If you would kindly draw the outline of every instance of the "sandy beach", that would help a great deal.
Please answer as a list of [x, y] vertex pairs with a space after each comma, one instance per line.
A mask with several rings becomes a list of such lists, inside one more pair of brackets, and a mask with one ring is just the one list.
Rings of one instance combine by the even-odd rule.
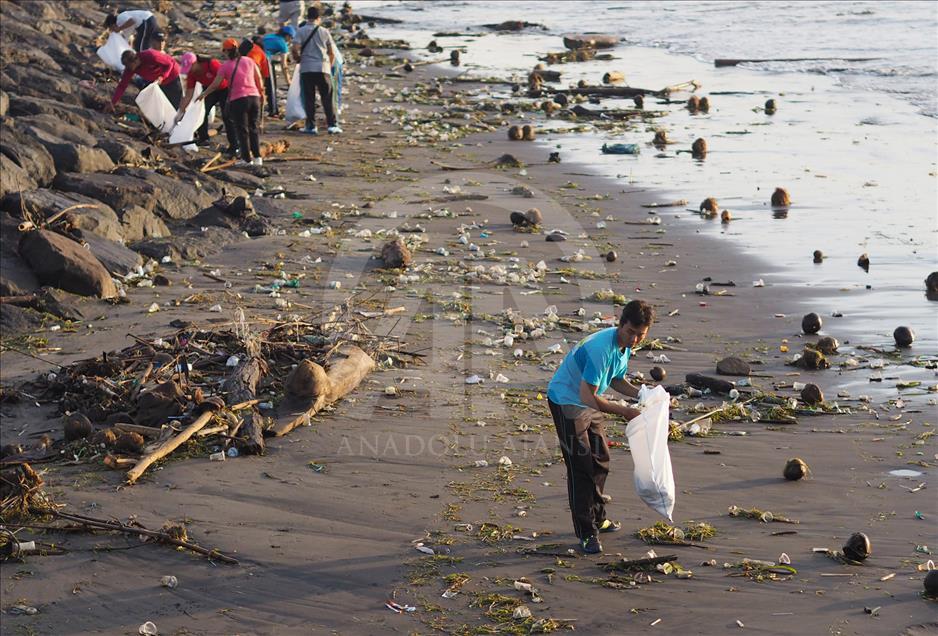
[[[173, 219], [156, 206], [173, 235], [146, 239], [145, 253], [171, 255], [144, 279], [165, 275], [170, 286], [126, 284], [126, 303], [68, 296], [85, 318], [72, 321], [3, 303], [1, 442], [29, 449], [46, 433], [54, 440], [50, 452], [31, 464], [63, 511], [158, 529], [168, 521], [186, 524], [189, 540], [238, 559], [236, 566], [126, 533], [47, 530], [51, 519], [1, 518], [19, 542], [33, 540], [63, 548], [2, 561], [2, 634], [135, 634], [149, 620], [161, 634], [372, 634], [617, 633], [912, 634], [938, 633], [935, 600], [922, 596], [926, 565], [938, 546], [935, 472], [934, 351], [860, 347], [854, 316], [828, 317], [818, 335], [802, 333], [802, 316], [830, 291], [788, 283], [772, 262], [701, 229], [694, 201], [662, 207], [690, 193], [609, 179], [585, 162], [548, 163], [550, 143], [507, 140], [508, 126], [532, 121], [544, 131], [557, 124], [527, 105], [544, 99], [485, 97], [491, 85], [459, 79], [448, 65], [402, 66], [414, 52], [377, 43], [347, 48], [343, 135], [313, 137], [285, 130], [283, 120], [268, 120], [262, 141], [289, 140], [289, 149], [263, 167], [199, 173], [215, 149], [192, 156], [147, 136], [144, 124], [87, 110], [102, 138], [118, 134], [165, 157], [131, 168], [154, 177], [161, 172], [215, 196], [225, 187], [243, 189], [271, 230], [251, 239], [216, 210]], [[320, 322], [342, 304], [377, 314], [365, 322], [369, 333], [395, 345], [353, 392], [284, 437], [267, 437], [266, 454], [210, 461], [209, 455], [242, 442], [211, 436], [152, 466], [135, 485], [102, 462], [108, 450], [63, 440], [63, 399], [52, 395], [50, 373], [64, 376], [75, 362], [177, 335], [244, 328], [258, 336], [283, 323]], [[737, 403], [756, 398], [758, 421], [725, 394], [675, 393], [670, 418], [679, 424], [727, 406], [706, 435], [676, 435], [669, 446], [678, 491], [673, 525], [711, 524], [716, 535], [686, 544], [647, 544], [636, 533], [662, 520], [635, 495], [624, 421], [608, 420], [612, 457], [609, 514], [624, 525], [621, 533], [603, 536], [603, 556], [578, 553], [566, 497], [565, 472], [545, 396], [547, 383], [567, 350], [622, 309], [604, 290], [653, 303], [659, 314], [645, 347], [635, 353], [628, 370], [649, 382], [652, 366], [665, 368], [664, 386], [682, 385], [690, 372], [737, 382]], [[2, 90], [13, 97], [4, 127], [39, 126], [22, 104], [9, 50], [59, 10], [50, 2], [2, 4], [4, 67]], [[170, 40], [170, 50], [215, 49], [218, 40], [272, 21], [271, 4], [213, 3], [219, 18]], [[790, 366], [791, 357], [827, 335], [841, 340], [825, 371]], [[212, 356], [192, 352], [195, 371], [187, 386], [221, 396], [226, 363], [197, 366]], [[381, 246], [398, 235], [417, 244], [409, 268], [384, 269]], [[260, 384], [261, 414], [275, 418], [284, 411], [284, 377], [266, 377]], [[872, 555], [851, 565], [814, 549], [838, 551], [855, 531], [869, 535]], [[677, 555], [678, 571], [619, 571], [602, 567], [648, 556]], [[752, 366], [748, 379], [716, 375], [716, 362], [735, 355]], [[533, 208], [542, 211], [542, 227], [518, 232], [508, 215]], [[815, 383], [827, 397], [822, 407], [806, 406], [795, 383]], [[786, 482], [781, 471], [793, 456], [810, 465], [810, 478]], [[729, 516], [731, 506], [774, 513], [792, 523]], [[89, 35], [102, 12], [96, 1], [74, 37]], [[179, 1], [172, 10], [191, 19], [210, 9]], [[270, 293], [271, 271], [298, 282]], [[102, 73], [93, 89], [107, 98], [115, 81]], [[529, 322], [511, 347], [512, 315]], [[4, 207], [4, 235], [23, 220]], [[911, 377], [923, 382], [899, 393], [895, 385]], [[5, 472], [23, 460], [13, 453], [2, 460]], [[506, 102], [526, 111], [524, 119], [499, 107]], [[556, 228], [567, 233], [564, 242], [544, 240]], [[189, 402], [176, 430], [192, 420]], [[161, 586], [163, 576], [176, 576], [176, 587]]]

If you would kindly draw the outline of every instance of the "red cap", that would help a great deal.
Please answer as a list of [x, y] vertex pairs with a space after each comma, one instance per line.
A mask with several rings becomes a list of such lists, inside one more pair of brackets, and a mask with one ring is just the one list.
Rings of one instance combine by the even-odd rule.
[[222, 43], [222, 50], [236, 49], [238, 46], [238, 42], [233, 38], [226, 38]]

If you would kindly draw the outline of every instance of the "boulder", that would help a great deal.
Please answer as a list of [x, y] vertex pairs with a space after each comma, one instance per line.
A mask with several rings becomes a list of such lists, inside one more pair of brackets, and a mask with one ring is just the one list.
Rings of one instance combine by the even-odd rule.
[[108, 271], [93, 254], [78, 243], [66, 237], [47, 230], [36, 230], [24, 233], [19, 244], [19, 253], [30, 266], [40, 282], [81, 295], [91, 295], [103, 298], [117, 297], [117, 289]]
[[129, 242], [142, 240], [148, 238], [156, 238], [168, 236], [172, 233], [164, 222], [152, 212], [139, 206], [134, 205], [121, 211], [120, 216], [124, 239]]
[[120, 243], [91, 233], [82, 233], [81, 237], [89, 247], [91, 252], [112, 275], [117, 275], [122, 277], [127, 275], [143, 264], [143, 260], [139, 254]]
[[149, 239], [135, 243], [130, 247], [144, 256], [160, 261], [167, 256], [174, 262], [194, 260], [199, 260], [216, 253], [229, 244], [244, 239], [239, 231], [230, 229], [215, 227], [208, 227], [205, 232], [189, 235], [176, 235], [168, 237]]
[[8, 194], [36, 188], [38, 184], [30, 175], [30, 174], [11, 159], [5, 154], [0, 154], [0, 196], [4, 196]]
[[4, 91], [0, 89], [0, 117], [5, 117], [9, 109], [10, 100], [9, 99], [9, 95]]
[[[113, 169], [114, 165], [107, 153], [100, 149], [70, 139], [66, 139], [43, 128], [28, 125], [26, 132], [36, 138], [46, 149], [52, 157], [57, 172], [75, 172], [79, 173], [109, 171]], [[90, 138], [95, 139], [86, 133], [80, 133]]]
[[178, 177], [169, 177], [147, 169], [132, 167], [121, 167], [115, 172], [119, 175], [134, 177], [151, 185], [157, 192], [157, 200], [147, 209], [154, 209], [166, 218], [177, 220], [185, 220], [193, 218], [202, 210], [212, 205], [214, 199], [210, 193]]
[[41, 285], [30, 268], [20, 257], [17, 251], [19, 238], [18, 221], [6, 213], [0, 213], [0, 295], [4, 296], [29, 294]]
[[51, 99], [31, 97], [22, 97], [18, 95], [10, 95], [10, 115], [19, 118], [34, 115], [45, 114], [53, 116], [61, 121], [82, 129], [90, 133], [98, 133], [101, 129], [94, 120], [102, 115], [83, 107], [69, 104], [64, 104], [59, 101]]
[[143, 156], [137, 149], [130, 145], [113, 139], [102, 139], [97, 142], [97, 147], [106, 152], [112, 161], [116, 164], [121, 164], [138, 165], [145, 164], [146, 160]]
[[0, 330], [6, 338], [12, 337], [17, 335], [35, 332], [41, 325], [43, 321], [43, 316], [38, 312], [29, 308], [25, 308], [14, 305], [8, 303], [0, 304]]
[[6, 155], [10, 159], [40, 185], [45, 186], [50, 184], [56, 175], [55, 163], [52, 156], [38, 140], [13, 126], [3, 125], [0, 129], [0, 154]]
[[39, 137], [43, 132], [65, 141], [90, 146], [95, 146], [97, 142], [96, 137], [82, 127], [62, 120], [58, 116], [47, 113], [17, 117], [16, 125], [29, 134]]
[[717, 364], [716, 370], [718, 374], [732, 376], [749, 376], [751, 372], [751, 368], [748, 362], [738, 357], [732, 356], [720, 360]]
[[56, 176], [55, 183], [56, 187], [62, 191], [82, 194], [104, 202], [116, 210], [138, 205], [147, 210], [154, 210], [157, 198], [160, 194], [156, 187], [144, 180], [131, 176], [113, 173], [91, 173], [87, 174], [69, 173], [61, 173]]
[[801, 398], [806, 404], [813, 405], [821, 403], [824, 401], [824, 396], [822, 391], [818, 385], [812, 383], [808, 383], [801, 392]]
[[100, 207], [92, 208], [82, 208], [66, 212], [65, 217], [71, 227], [78, 231], [80, 238], [86, 238], [91, 233], [105, 239], [119, 243], [124, 243], [123, 228], [115, 212], [103, 203]]

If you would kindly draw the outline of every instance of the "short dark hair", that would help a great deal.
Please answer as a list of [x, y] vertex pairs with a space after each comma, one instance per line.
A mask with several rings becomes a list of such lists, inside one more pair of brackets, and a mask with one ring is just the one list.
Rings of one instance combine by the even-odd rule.
[[307, 20], [312, 21], [318, 19], [320, 16], [320, 9], [316, 6], [310, 6], [307, 10]]
[[624, 308], [621, 314], [619, 322], [620, 327], [624, 326], [627, 322], [634, 326], [639, 327], [651, 326], [655, 319], [655, 310], [651, 305], [641, 300], [631, 300]]
[[109, 27], [117, 23], [117, 15], [113, 13], [110, 13], [106, 15], [104, 22], [104, 27]]
[[137, 53], [132, 50], [125, 50], [121, 55], [121, 63], [127, 66], [131, 62], [137, 58]]
[[241, 41], [238, 48], [239, 55], [246, 56], [254, 48], [255, 44], [252, 40], [246, 38]]

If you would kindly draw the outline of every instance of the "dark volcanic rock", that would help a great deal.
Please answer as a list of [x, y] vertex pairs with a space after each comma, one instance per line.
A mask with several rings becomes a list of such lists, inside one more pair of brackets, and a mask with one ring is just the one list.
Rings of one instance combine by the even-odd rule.
[[129, 242], [142, 240], [148, 238], [156, 238], [168, 236], [172, 233], [164, 222], [152, 212], [136, 205], [120, 211], [120, 220], [123, 230], [124, 239]]
[[14, 305], [8, 303], [0, 304], [0, 329], [5, 337], [10, 337], [21, 334], [33, 332], [42, 325], [43, 317], [39, 312], [29, 308], [25, 308]]
[[125, 276], [143, 263], [141, 256], [136, 252], [115, 241], [90, 233], [84, 233], [81, 238], [88, 244], [91, 252], [112, 275]]
[[0, 154], [0, 196], [4, 196], [9, 193], [13, 193], [36, 188], [38, 184], [30, 175], [30, 174], [11, 159], [5, 154]]
[[5, 213], [0, 213], [0, 295], [6, 296], [28, 294], [39, 287], [40, 283], [26, 262], [21, 259], [17, 251], [19, 239], [18, 224], [17, 220]]
[[717, 373], [721, 375], [738, 376], [748, 376], [751, 372], [751, 368], [748, 362], [739, 358], [734, 356], [730, 356], [719, 361], [716, 368]]
[[85, 195], [104, 202], [116, 210], [138, 205], [148, 210], [153, 210], [156, 204], [156, 199], [160, 194], [156, 188], [145, 180], [130, 176], [117, 174], [95, 173], [88, 174], [67, 173], [57, 175], [55, 185], [61, 190]]
[[822, 328], [822, 319], [817, 313], [809, 313], [803, 317], [801, 326], [804, 333], [809, 334], [815, 334]]
[[822, 391], [817, 385], [812, 383], [813, 384], [807, 384], [801, 392], [801, 397], [804, 402], [810, 405], [818, 404], [824, 401], [824, 396]]
[[[56, 169], [53, 157], [38, 140], [13, 126], [3, 125], [0, 129], [0, 152], [25, 171], [30, 180], [44, 186], [50, 184], [56, 175]], [[14, 192], [17, 190], [7, 190], [7, 192]]]
[[19, 253], [33, 270], [40, 282], [82, 295], [92, 295], [104, 298], [117, 297], [117, 289], [106, 268], [89, 251], [76, 242], [63, 236], [47, 230], [35, 230], [24, 234], [20, 240]]

